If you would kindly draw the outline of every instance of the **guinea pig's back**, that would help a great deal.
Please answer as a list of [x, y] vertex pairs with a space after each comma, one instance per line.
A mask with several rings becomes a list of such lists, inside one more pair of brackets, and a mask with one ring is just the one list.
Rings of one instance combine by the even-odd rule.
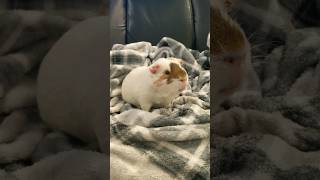
[[126, 76], [122, 83], [122, 98], [127, 102], [133, 104], [137, 106], [139, 105], [138, 100], [138, 99], [141, 95], [145, 95], [148, 87], [148, 84], [150, 84], [150, 79], [148, 76], [148, 67], [144, 66], [133, 69], [127, 76]]

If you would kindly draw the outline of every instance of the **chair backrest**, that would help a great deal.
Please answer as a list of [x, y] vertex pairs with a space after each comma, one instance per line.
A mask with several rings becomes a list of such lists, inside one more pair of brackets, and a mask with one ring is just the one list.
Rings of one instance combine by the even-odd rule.
[[111, 43], [128, 43], [140, 41], [146, 41], [151, 42], [154, 46], [163, 37], [165, 36], [173, 38], [183, 43], [186, 47], [199, 50], [203, 50], [207, 49], [206, 44], [207, 36], [210, 30], [210, 4], [209, 0], [111, 0], [110, 4], [111, 30]]

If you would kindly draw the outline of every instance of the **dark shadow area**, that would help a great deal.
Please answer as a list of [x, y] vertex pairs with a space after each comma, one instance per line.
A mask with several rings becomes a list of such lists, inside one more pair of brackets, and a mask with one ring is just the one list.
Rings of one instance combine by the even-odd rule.
[[107, 113], [108, 81], [108, 57], [109, 21], [107, 16], [109, 1], [89, 0], [60, 1], [56, 0], [49, 1], [33, 0], [23, 1], [0, 1], [0, 115], [0, 180], [28, 180], [86, 180], [91, 179], [104, 180], [109, 178], [108, 150], [109, 146]]

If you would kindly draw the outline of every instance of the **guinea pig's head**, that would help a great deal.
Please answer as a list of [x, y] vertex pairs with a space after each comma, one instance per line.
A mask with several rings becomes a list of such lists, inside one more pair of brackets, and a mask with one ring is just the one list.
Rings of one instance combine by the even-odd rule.
[[180, 59], [174, 58], [161, 58], [156, 61], [156, 62], [149, 66], [149, 71], [153, 80], [153, 85], [155, 89], [159, 89], [170, 90], [178, 92], [185, 90], [188, 84], [188, 75], [186, 71], [180, 64], [184, 62]]
[[241, 87], [246, 71], [248, 64], [251, 62], [250, 45], [243, 31], [240, 27], [228, 14], [228, 12], [233, 5], [233, 0], [213, 0], [218, 3], [211, 3], [211, 30], [210, 49], [212, 53], [213, 65], [214, 80], [214, 85], [213, 92], [216, 99], [221, 100], [231, 95], [238, 89]]

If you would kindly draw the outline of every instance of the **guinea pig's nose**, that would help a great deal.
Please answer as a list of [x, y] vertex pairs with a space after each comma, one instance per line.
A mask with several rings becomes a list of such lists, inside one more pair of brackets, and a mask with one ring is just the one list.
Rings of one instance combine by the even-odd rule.
[[178, 90], [183, 91], [185, 88], [186, 90], [187, 84], [187, 80], [180, 80], [181, 84], [181, 88]]
[[182, 80], [179, 81], [184, 85], [187, 85], [187, 80], [184, 79]]

